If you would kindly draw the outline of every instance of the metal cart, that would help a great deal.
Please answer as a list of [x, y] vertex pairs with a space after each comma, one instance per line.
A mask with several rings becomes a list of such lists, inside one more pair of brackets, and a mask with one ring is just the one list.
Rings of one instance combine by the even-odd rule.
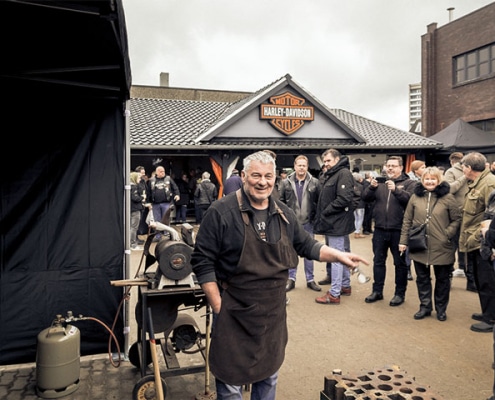
[[[160, 376], [164, 378], [205, 372], [205, 393], [199, 393], [197, 399], [215, 399], [217, 395], [209, 390], [209, 379], [208, 358], [210, 323], [211, 314], [204, 293], [196, 282], [193, 286], [164, 286], [160, 288], [152, 288], [148, 286], [140, 286], [138, 302], [136, 306], [136, 315], [138, 330], [138, 341], [130, 347], [129, 356], [131, 363], [140, 369], [142, 378], [136, 387], [134, 399], [140, 400], [156, 398], [150, 395], [150, 390], [155, 391], [155, 383], [153, 377], [147, 374], [148, 366], [151, 361], [153, 346], [161, 348], [166, 367], [165, 371], [160, 371]], [[200, 353], [204, 362], [200, 365], [181, 365], [177, 356], [178, 352], [191, 353]], [[205, 329], [201, 330], [193, 317], [184, 311], [191, 310], [198, 311], [204, 307], [205, 313], [199, 316], [205, 320]], [[149, 325], [147, 314], [151, 309], [153, 327]], [[163, 331], [163, 338], [152, 338], [151, 332], [155, 332], [156, 337]], [[167, 386], [162, 382], [164, 394]]]

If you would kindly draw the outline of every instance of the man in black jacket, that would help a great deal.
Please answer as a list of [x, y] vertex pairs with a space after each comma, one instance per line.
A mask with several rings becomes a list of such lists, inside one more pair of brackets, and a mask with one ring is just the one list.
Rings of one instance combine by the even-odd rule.
[[[350, 170], [350, 165], [348, 157], [344, 156], [336, 149], [328, 149], [322, 155], [327, 171], [325, 172], [318, 202], [314, 228], [314, 232], [325, 235], [326, 244], [341, 251], [346, 251], [346, 243], [349, 234], [355, 230], [354, 208], [353, 204], [354, 194], [354, 178]], [[338, 262], [327, 265], [327, 274], [330, 278], [331, 286], [324, 296], [316, 298], [315, 301], [320, 304], [329, 304], [336, 305], [340, 304], [340, 295], [351, 296], [350, 271]]]
[[388, 249], [392, 253], [395, 269], [395, 292], [389, 306], [399, 306], [404, 302], [407, 285], [407, 266], [404, 254], [399, 253], [399, 243], [404, 212], [410, 197], [413, 193], [417, 182], [410, 179], [403, 171], [403, 162], [401, 157], [397, 156], [388, 157], [385, 167], [387, 180], [383, 183], [379, 183], [375, 178], [371, 180], [370, 185], [364, 189], [362, 197], [366, 201], [375, 201], [373, 212], [375, 227], [372, 243], [374, 256], [373, 265], [373, 271], [374, 279], [372, 293], [365, 299], [365, 303], [372, 303], [379, 300], [383, 300], [383, 290], [386, 274], [386, 261]]
[[[155, 172], [155, 176], [149, 179], [148, 183], [150, 198], [152, 205], [152, 209], [154, 220], [157, 222], [164, 222], [163, 219], [174, 200], [176, 203], [180, 198], [179, 188], [171, 177], [166, 175], [164, 166], [157, 166]], [[161, 238], [161, 234], [157, 234], [154, 239], [158, 240]]]
[[194, 195], [196, 204], [198, 208], [198, 212], [197, 221], [198, 224], [202, 222], [203, 216], [206, 211], [210, 206], [218, 197], [218, 191], [215, 185], [211, 182], [210, 177], [210, 173], [206, 171], [202, 175], [202, 181], [197, 186]]

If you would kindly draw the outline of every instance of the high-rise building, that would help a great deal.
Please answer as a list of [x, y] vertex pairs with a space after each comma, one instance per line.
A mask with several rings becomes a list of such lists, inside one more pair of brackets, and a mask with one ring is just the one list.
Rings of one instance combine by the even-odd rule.
[[[421, 122], [421, 83], [417, 83], [413, 84], [409, 84], [409, 127], [410, 129], [418, 125], [418, 121]], [[416, 128], [414, 132], [418, 132], [418, 128]]]

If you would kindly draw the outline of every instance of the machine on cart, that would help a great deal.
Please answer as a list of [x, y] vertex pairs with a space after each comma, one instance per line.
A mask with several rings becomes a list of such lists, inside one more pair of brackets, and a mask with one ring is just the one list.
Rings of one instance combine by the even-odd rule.
[[[210, 309], [206, 302], [206, 298], [193, 273], [190, 261], [192, 250], [192, 226], [185, 223], [182, 227], [182, 241], [178, 241], [163, 239], [156, 244], [153, 257], [149, 252], [152, 238], [150, 235], [145, 245], [146, 266], [142, 281], [147, 283], [140, 286], [135, 312], [138, 329], [137, 341], [129, 348], [129, 358], [132, 364], [141, 370], [141, 380], [134, 386], [133, 399], [137, 400], [166, 399], [167, 388], [164, 378], [188, 374], [205, 372], [205, 391], [196, 396], [196, 400], [209, 399], [216, 399], [216, 393], [209, 390], [209, 377], [208, 358], [210, 327]], [[200, 353], [203, 363], [191, 365], [181, 365], [177, 356], [181, 352], [187, 354]], [[189, 311], [197, 312], [204, 307], [204, 313], [205, 329], [202, 331]], [[159, 370], [157, 349], [162, 350], [166, 368], [163, 372]], [[148, 272], [149, 267], [157, 260], [156, 272]], [[148, 374], [150, 361], [153, 363], [153, 374]]]

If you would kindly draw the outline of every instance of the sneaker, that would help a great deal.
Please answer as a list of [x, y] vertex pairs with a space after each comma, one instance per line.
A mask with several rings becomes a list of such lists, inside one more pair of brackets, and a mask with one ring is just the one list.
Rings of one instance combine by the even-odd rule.
[[335, 297], [330, 294], [331, 293], [326, 293], [324, 296], [316, 298], [315, 301], [320, 304], [326, 304], [339, 305], [340, 303], [340, 297]]
[[460, 277], [465, 278], [466, 276], [464, 270], [460, 269], [455, 269], [453, 272], [453, 276], [456, 277]]
[[132, 247], [131, 245], [131, 250], [134, 251], [143, 251], [144, 249], [144, 247], [142, 246], [136, 246]]
[[342, 287], [341, 290], [341, 295], [346, 296], [351, 296], [352, 291], [351, 287]]

